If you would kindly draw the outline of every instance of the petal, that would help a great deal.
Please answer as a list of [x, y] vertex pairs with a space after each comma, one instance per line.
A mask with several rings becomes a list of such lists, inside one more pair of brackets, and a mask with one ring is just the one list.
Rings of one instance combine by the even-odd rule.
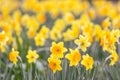
[[62, 47], [64, 46], [64, 43], [63, 42], [59, 42], [58, 45]]
[[56, 45], [56, 43], [54, 42], [52, 42], [52, 46]]

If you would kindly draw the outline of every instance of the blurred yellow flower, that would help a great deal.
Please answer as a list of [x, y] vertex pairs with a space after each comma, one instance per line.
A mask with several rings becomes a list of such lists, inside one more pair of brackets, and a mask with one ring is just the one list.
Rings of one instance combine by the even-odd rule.
[[115, 38], [116, 38], [116, 40], [120, 38], [120, 34], [119, 36], [120, 32], [120, 30], [118, 29], [113, 29], [111, 33], [111, 36]]
[[1, 52], [5, 52], [5, 50], [4, 45], [0, 45], [0, 50]]
[[112, 26], [115, 28], [120, 28], [120, 22], [119, 24], [120, 20], [120, 16], [119, 14], [116, 18], [112, 19]]
[[19, 36], [22, 31], [22, 28], [19, 22], [15, 20], [13, 20], [12, 23], [13, 29], [15, 33]]
[[10, 33], [11, 31], [11, 24], [10, 24], [3, 22], [2, 26], [1, 24], [2, 27], [1, 27], [4, 32], [5, 30], [5, 33]]
[[95, 19], [95, 9], [91, 8], [88, 10], [88, 15], [91, 19]]
[[[93, 23], [89, 21], [87, 22], [85, 22], [83, 26], [83, 35], [87, 36], [88, 40], [88, 41], [92, 43], [93, 41]], [[84, 21], [86, 21], [85, 19]], [[86, 17], [87, 17], [87, 16], [86, 15]]]
[[90, 42], [89, 42], [87, 37], [82, 35], [80, 35], [78, 40], [77, 38], [75, 41], [74, 41], [76, 45], [77, 43], [78, 47], [79, 48], [84, 52], [88, 49], [85, 49], [91, 45]]
[[[36, 30], [38, 29], [40, 24], [37, 20], [35, 16], [32, 16], [30, 17], [26, 15], [23, 19], [23, 21], [25, 21], [27, 22], [25, 23], [27, 28], [28, 28], [28, 29], [32, 27], [33, 28]], [[26, 20], [24, 20], [24, 19], [25, 19]]]
[[13, 64], [16, 64], [18, 61], [17, 57], [19, 56], [19, 52], [18, 51], [14, 51], [14, 49], [11, 50], [13, 51], [9, 53], [9, 60], [13, 62]]
[[27, 31], [28, 38], [34, 38], [36, 34], [36, 29], [32, 28], [29, 28], [28, 33]]
[[61, 39], [61, 35], [62, 37], [61, 32], [58, 31], [60, 30], [58, 30], [54, 28], [54, 30], [53, 28], [50, 32], [50, 37], [51, 39], [56, 41], [57, 40]]
[[29, 49], [27, 56], [26, 56], [28, 60], [29, 63], [35, 62], [34, 63], [36, 62], [36, 58], [37, 60], [39, 57], [39, 55], [37, 54], [35, 50], [34, 51], [30, 50]]
[[52, 18], [54, 19], [58, 17], [59, 15], [59, 10], [55, 8], [53, 8], [50, 12]]
[[5, 44], [6, 42], [7, 40], [8, 42], [8, 37], [4, 31], [3, 31], [1, 32], [0, 33], [0, 44]]
[[70, 53], [68, 54], [66, 54], [65, 58], [67, 58], [70, 62], [70, 64], [68, 65], [73, 66], [77, 66], [79, 62], [81, 59], [81, 55], [78, 49], [73, 50], [71, 49], [70, 48]]
[[113, 19], [117, 17], [119, 13], [117, 11], [115, 6], [111, 6], [113, 7], [109, 10], [108, 15], [109, 17]]
[[97, 24], [95, 25], [94, 26], [94, 33], [95, 39], [96, 41], [100, 40], [102, 33], [101, 35], [102, 31], [101, 26]]
[[21, 17], [22, 15], [20, 10], [15, 10], [17, 11], [14, 11], [13, 15], [12, 15], [14, 19], [15, 20], [20, 23], [21, 21]]
[[89, 7], [89, 3], [86, 1], [83, 2], [81, 1], [82, 2], [81, 7], [82, 11], [84, 11], [88, 9]]
[[115, 35], [119, 33], [119, 31], [115, 32], [113, 29], [112, 31], [106, 30], [105, 32], [104, 30], [104, 35], [102, 36], [104, 41], [102, 42], [104, 42], [103, 45], [103, 50], [106, 51], [110, 52], [110, 53], [114, 50], [116, 50], [115, 43], [117, 42], [118, 38], [118, 37], [119, 36]]
[[87, 54], [82, 56], [83, 60], [81, 62], [82, 65], [86, 67], [86, 70], [92, 69], [93, 67], [94, 61], [92, 57]]
[[62, 42], [57, 43], [57, 44], [54, 42], [52, 42], [52, 47], [50, 49], [51, 52], [53, 57], [62, 58], [63, 58], [64, 54], [63, 56], [64, 52], [68, 51], [67, 50], [64, 46], [64, 43]]
[[103, 23], [101, 24], [103, 28], [106, 28], [110, 26], [111, 25], [110, 18], [107, 18], [101, 22]]
[[41, 13], [37, 14], [37, 18], [40, 23], [44, 23], [46, 21], [46, 17], [45, 14], [39, 14]]
[[44, 39], [47, 39], [49, 35], [49, 28], [44, 25], [44, 27], [43, 25], [39, 32], [39, 34], [41, 34]]
[[37, 34], [34, 39], [35, 41], [36, 46], [44, 46], [46, 40], [45, 40], [41, 34]]
[[69, 41], [74, 39], [74, 34], [73, 30], [69, 29], [67, 29], [67, 31], [63, 33], [64, 41]]
[[65, 16], [64, 14], [63, 19], [67, 22], [65, 23], [71, 24], [75, 19], [73, 14], [71, 13], [65, 13]]
[[80, 34], [81, 30], [80, 32], [81, 28], [80, 30], [80, 25], [79, 20], [75, 20], [72, 24], [71, 29], [73, 33], [73, 39], [77, 38]]
[[53, 30], [54, 29], [58, 31], [58, 32], [62, 32], [65, 28], [66, 26], [65, 25], [65, 21], [62, 19], [57, 19], [54, 23], [54, 25], [52, 29]]
[[110, 65], [112, 66], [116, 63], [118, 62], [119, 58], [118, 54], [117, 54], [114, 50], [110, 56], [110, 61], [111, 59]]
[[60, 66], [61, 62], [59, 59], [53, 58], [48, 58], [49, 65], [48, 65], [53, 72], [54, 73], [56, 73], [57, 69], [58, 71], [62, 70], [62, 67]]

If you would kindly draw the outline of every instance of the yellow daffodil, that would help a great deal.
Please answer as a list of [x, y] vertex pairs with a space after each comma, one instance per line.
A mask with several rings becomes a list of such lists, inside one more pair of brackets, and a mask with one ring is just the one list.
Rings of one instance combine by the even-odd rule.
[[55, 8], [51, 10], [50, 13], [52, 18], [54, 19], [58, 17], [59, 15], [59, 10]]
[[118, 34], [120, 34], [120, 30], [116, 29], [116, 30], [113, 29], [111, 33], [111, 36], [115, 38], [117, 39], [115, 40], [119, 39], [120, 35]]
[[80, 48], [84, 53], [87, 49], [86, 48], [90, 46], [90, 42], [89, 42], [87, 37], [82, 35], [81, 35], [78, 37], [80, 38], [75, 40], [75, 44], [79, 45], [78, 46], [78, 48]]
[[27, 23], [25, 23], [27, 28], [30, 29], [32, 27], [33, 29], [33, 26], [36, 31], [39, 27], [39, 23], [40, 24], [35, 17], [36, 16], [29, 17], [28, 15], [28, 17], [26, 15], [25, 19], [26, 17], [28, 18], [26, 22]]
[[75, 19], [72, 13], [66, 13], [63, 18], [65, 18], [63, 19], [67, 22], [65, 23], [71, 24], [74, 20]]
[[117, 41], [118, 40], [116, 34], [119, 34], [114, 32], [115, 31], [110, 32], [108, 29], [108, 31], [104, 31], [104, 35], [102, 36], [104, 41], [102, 42], [104, 42], [103, 45], [103, 50], [106, 51], [110, 52], [110, 53], [114, 50], [116, 50], [115, 44]]
[[20, 10], [16, 10], [13, 14], [13, 18], [18, 22], [20, 23], [21, 21], [21, 14]]
[[13, 62], [13, 64], [16, 64], [18, 61], [17, 57], [19, 56], [19, 52], [18, 51], [14, 51], [14, 49], [11, 50], [13, 51], [9, 53], [9, 60]]
[[110, 26], [111, 25], [110, 18], [107, 18], [101, 22], [103, 23], [101, 24], [103, 28], [106, 28]]
[[5, 34], [7, 36], [7, 40], [5, 42], [7, 41], [7, 44], [10, 45], [12, 41], [12, 37], [13, 39], [12, 34], [12, 29], [11, 24], [8, 23], [3, 21], [1, 24], [1, 27], [3, 31], [1, 33]]
[[74, 34], [73, 30], [69, 29], [67, 31], [63, 33], [63, 36], [65, 41], [69, 41], [74, 39]]
[[44, 46], [46, 40], [45, 40], [41, 34], [37, 34], [34, 39], [35, 41], [36, 46]]
[[43, 14], [39, 14], [41, 13], [37, 14], [37, 18], [40, 23], [44, 23], [46, 20], [46, 16]]
[[116, 7], [112, 6], [113, 7], [109, 10], [108, 15], [109, 17], [113, 19], [117, 17], [118, 15], [118, 11], [117, 13]]
[[107, 38], [103, 39], [106, 41], [104, 41], [103, 50], [105, 51], [112, 52], [113, 50], [117, 50], [116, 49], [115, 45], [116, 39], [117, 38], [111, 37], [109, 38], [105, 39]]
[[92, 69], [93, 67], [94, 61], [92, 57], [87, 54], [82, 56], [83, 60], [81, 62], [82, 65], [86, 67], [86, 70]]
[[36, 34], [36, 30], [34, 28], [30, 28], [28, 31], [27, 36], [28, 34], [28, 38], [34, 38]]
[[[109, 2], [108, 1], [107, 5], [105, 1], [102, 2], [102, 0], [98, 9], [98, 14], [101, 16], [108, 16], [110, 10], [112, 6], [113, 5]], [[99, 3], [98, 4], [99, 6]]]
[[120, 22], [119, 24], [120, 19], [120, 15], [119, 14], [116, 18], [112, 19], [112, 24], [113, 28], [120, 28]]
[[28, 29], [28, 25], [30, 18], [31, 17], [27, 14], [23, 14], [25, 15], [22, 15], [21, 21], [22, 25], [26, 26]]
[[89, 3], [86, 1], [84, 1], [81, 5], [81, 7], [82, 11], [87, 10], [89, 6]]
[[57, 19], [54, 23], [54, 25], [52, 29], [54, 29], [58, 31], [58, 32], [62, 32], [65, 28], [65, 26], [66, 28], [65, 23], [63, 19]]
[[54, 72], [52, 73], [56, 73], [57, 69], [59, 71], [63, 70], [62, 69], [61, 65], [60, 67], [61, 61], [59, 59], [53, 58], [48, 58], [49, 66], [48, 64], [49, 68]]
[[62, 58], [64, 57], [64, 52], [68, 51], [67, 50], [64, 46], [64, 43], [62, 42], [57, 43], [57, 44], [54, 42], [52, 42], [52, 47], [50, 49], [51, 52], [53, 57]]
[[61, 39], [62, 36], [60, 31], [59, 33], [59, 30], [58, 30], [54, 28], [54, 30], [53, 28], [50, 32], [50, 37], [51, 39], [56, 41], [60, 39]]
[[68, 54], [66, 54], [65, 58], [66, 56], [66, 60], [67, 58], [70, 62], [70, 64], [68, 65], [73, 66], [77, 66], [79, 62], [81, 59], [81, 55], [78, 49], [73, 50], [71, 49], [70, 48], [70, 53]]
[[4, 33], [10, 33], [11, 31], [11, 24], [10, 24], [3, 22], [4, 23], [0, 26], [2, 26], [2, 30], [6, 32]]
[[77, 20], [73, 22], [71, 28], [72, 29], [67, 29], [66, 32], [63, 33], [63, 36], [65, 41], [69, 41], [74, 39], [78, 37], [80, 33], [80, 25], [79, 27], [80, 23], [79, 25], [79, 20]]
[[20, 23], [18, 21], [14, 20], [15, 21], [12, 21], [13, 30], [15, 31], [18, 36], [19, 36], [22, 31], [22, 29]]
[[48, 36], [49, 32], [49, 28], [44, 25], [44, 27], [43, 25], [39, 32], [40, 36], [41, 34], [43, 38], [46, 39], [47, 39], [49, 35]]
[[[102, 30], [101, 35], [100, 42], [100, 46], [104, 46], [105, 42], [106, 44], [105, 38], [107, 41], [107, 38], [110, 38], [110, 30], [106, 29], [107, 30]], [[104, 37], [103, 38], [103, 36], [104, 36]]]
[[83, 13], [80, 17], [80, 24], [83, 25], [87, 24], [91, 21], [90, 20], [89, 16], [85, 13]]
[[1, 52], [5, 52], [5, 50], [4, 45], [0, 45], [0, 50]]
[[79, 20], [75, 20], [77, 21], [74, 21], [71, 27], [71, 29], [73, 33], [73, 39], [77, 38], [80, 34], [80, 29], [81, 31], [80, 27]]
[[87, 22], [83, 25], [83, 35], [87, 36], [88, 40], [88, 41], [92, 43], [93, 41], [93, 23], [89, 21]]
[[5, 44], [6, 42], [7, 40], [8, 42], [8, 37], [4, 31], [3, 31], [1, 32], [0, 33], [0, 44]]
[[94, 33], [95, 39], [96, 41], [100, 40], [101, 36], [102, 30], [100, 25], [94, 25]]
[[116, 51], [113, 51], [111, 55], [110, 56], [110, 61], [111, 59], [110, 65], [112, 66], [116, 63], [118, 62], [119, 58], [118, 53], [117, 55]]
[[91, 19], [95, 19], [95, 9], [92, 8], [88, 10], [88, 15]]
[[39, 56], [36, 52], [34, 49], [34, 51], [30, 50], [29, 49], [27, 56], [26, 56], [28, 60], [29, 63], [33, 63], [34, 62], [35, 64], [36, 60], [40, 57]]

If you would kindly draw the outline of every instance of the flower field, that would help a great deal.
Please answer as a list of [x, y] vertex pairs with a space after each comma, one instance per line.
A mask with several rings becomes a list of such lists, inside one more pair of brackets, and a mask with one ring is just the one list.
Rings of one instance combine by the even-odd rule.
[[120, 54], [120, 1], [114, 0], [108, 1], [110, 0], [0, 0], [0, 80], [120, 80], [120, 62], [119, 58]]

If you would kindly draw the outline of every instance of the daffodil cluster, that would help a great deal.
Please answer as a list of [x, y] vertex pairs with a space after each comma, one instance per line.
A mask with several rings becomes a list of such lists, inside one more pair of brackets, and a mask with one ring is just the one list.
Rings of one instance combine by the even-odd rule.
[[63, 58], [64, 57], [64, 53], [68, 50], [64, 47], [64, 43], [62, 42], [57, 43], [53, 42], [52, 43], [52, 47], [50, 49], [51, 54], [49, 58], [48, 59], [50, 69], [53, 70], [54, 74], [58, 69], [59, 71], [62, 70], [62, 67], [60, 66], [61, 62], [60, 58]]
[[[59, 0], [61, 1], [53, 0], [46, 0], [48, 1], [40, 0], [0, 0], [0, 57], [0, 65], [2, 61], [5, 65], [10, 61], [15, 65], [19, 64], [19, 60], [22, 64], [25, 64], [26, 69], [27, 67], [25, 74], [33, 67], [34, 66], [30, 67], [29, 64], [34, 63], [38, 66], [38, 63], [40, 66], [40, 61], [45, 67], [44, 74], [49, 73], [48, 67], [55, 73], [58, 71], [65, 70], [67, 73], [67, 68], [70, 67], [80, 68], [82, 69], [85, 67], [86, 72], [92, 69], [97, 66], [100, 66], [96, 63], [102, 64], [100, 63], [106, 63], [108, 62], [110, 66], [109, 67], [116, 65], [119, 61], [120, 47], [120, 1], [110, 1], [106, 0], [98, 1], [90, 0], [86, 1], [82, 0]], [[37, 76], [37, 69], [35, 73]], [[41, 59], [38, 59], [40, 55]], [[57, 80], [55, 79], [50, 79], [52, 80]], [[102, 54], [102, 59], [101, 57]], [[36, 65], [35, 68], [36, 70]]]

